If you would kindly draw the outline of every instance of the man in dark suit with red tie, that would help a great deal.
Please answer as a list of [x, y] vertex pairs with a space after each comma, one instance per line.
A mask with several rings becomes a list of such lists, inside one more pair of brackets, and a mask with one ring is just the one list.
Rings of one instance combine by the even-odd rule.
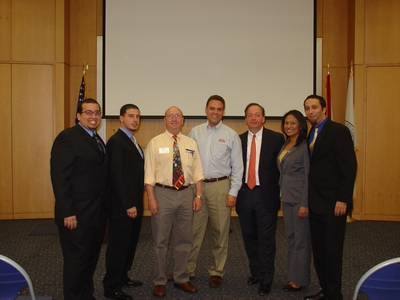
[[321, 291], [314, 295], [310, 295], [303, 298], [304, 300], [315, 299], [327, 299], [344, 300], [341, 292], [342, 282], [342, 261], [347, 213], [351, 211], [353, 194], [357, 165], [353, 142], [350, 132], [346, 126], [332, 121], [326, 117], [326, 102], [323, 97], [316, 95], [309, 95], [304, 102], [305, 112], [312, 126], [309, 136], [310, 155], [309, 184], [309, 217], [314, 264], [321, 288]]
[[93, 277], [96, 268], [105, 227], [105, 218], [103, 196], [103, 173], [105, 145], [96, 132], [101, 120], [100, 106], [96, 100], [90, 98], [79, 102], [76, 116], [79, 122], [73, 127], [63, 130], [56, 138], [52, 146], [50, 163], [51, 171], [51, 179], [55, 197], [55, 222], [58, 226], [60, 242], [64, 260], [63, 273], [63, 285], [64, 299], [94, 299], [93, 294], [94, 290]]
[[144, 163], [143, 152], [136, 140], [134, 133], [140, 127], [140, 110], [135, 104], [126, 104], [120, 108], [120, 129], [107, 141], [107, 152], [106, 156], [107, 164], [107, 202], [108, 224], [108, 236], [109, 240], [106, 255], [106, 273], [103, 280], [104, 290], [104, 295], [109, 298], [120, 300], [124, 300], [133, 299], [130, 295], [122, 291], [122, 287], [133, 287], [140, 286], [144, 283], [138, 280], [131, 280], [128, 276], [128, 272], [131, 268], [133, 262], [142, 221], [143, 202], [144, 180]]
[[240, 135], [242, 147], [244, 169], [242, 186], [238, 194], [236, 208], [239, 218], [246, 252], [249, 260], [250, 276], [247, 281], [248, 286], [259, 283], [258, 296], [264, 296], [270, 293], [274, 274], [274, 263], [276, 252], [276, 245], [275, 240], [277, 221], [277, 214], [280, 206], [279, 183], [280, 172], [277, 166], [277, 157], [284, 142], [283, 134], [264, 128], [265, 112], [263, 107], [256, 103], [250, 103], [245, 110], [245, 121], [249, 130]]

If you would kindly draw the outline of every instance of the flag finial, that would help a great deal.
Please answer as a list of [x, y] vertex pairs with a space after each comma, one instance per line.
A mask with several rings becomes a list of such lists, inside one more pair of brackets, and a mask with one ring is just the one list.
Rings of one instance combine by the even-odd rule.
[[82, 74], [85, 75], [86, 74], [86, 70], [88, 70], [89, 66], [86, 62], [83, 66], [83, 69]]
[[328, 62], [327, 70], [328, 76], [330, 73], [330, 67]]

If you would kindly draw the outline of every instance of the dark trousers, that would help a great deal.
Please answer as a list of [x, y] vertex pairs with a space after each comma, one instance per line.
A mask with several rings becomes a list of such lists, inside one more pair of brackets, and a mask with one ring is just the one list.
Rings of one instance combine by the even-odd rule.
[[259, 278], [260, 283], [272, 284], [274, 273], [274, 263], [276, 252], [276, 244], [275, 240], [277, 223], [277, 211], [268, 211], [264, 203], [266, 195], [262, 195], [260, 188], [256, 187], [252, 190], [246, 187], [243, 196], [239, 204], [238, 212], [245, 249], [249, 260], [249, 266], [251, 275]]
[[105, 229], [105, 222], [102, 221], [97, 227], [83, 228], [77, 228], [73, 230], [69, 230], [63, 226], [58, 226], [59, 230], [59, 235], [63, 256], [63, 291], [65, 300], [80, 299], [80, 300], [91, 299], [94, 291], [93, 277], [97, 264]]
[[329, 299], [342, 300], [343, 296], [341, 292], [342, 282], [342, 261], [346, 222], [347, 215], [337, 217], [333, 214], [317, 214], [310, 211], [309, 219], [310, 223], [311, 236], [314, 264], [321, 288], [324, 295]]
[[109, 293], [114, 293], [120, 291], [123, 285], [129, 281], [128, 273], [131, 268], [134, 259], [136, 248], [138, 242], [140, 230], [142, 222], [142, 216], [134, 219], [118, 219], [110, 218], [108, 222], [108, 234], [109, 240], [105, 257], [106, 261], [106, 273], [103, 282], [104, 290]]

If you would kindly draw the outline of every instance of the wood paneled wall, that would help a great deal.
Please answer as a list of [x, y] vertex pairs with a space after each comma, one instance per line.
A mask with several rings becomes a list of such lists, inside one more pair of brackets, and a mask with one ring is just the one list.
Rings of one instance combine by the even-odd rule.
[[[54, 201], [49, 178], [49, 154], [53, 139], [63, 129], [73, 124], [83, 64], [88, 63], [89, 69], [86, 76], [86, 96], [96, 98], [96, 37], [102, 34], [102, 0], [0, 0], [0, 114], [0, 132], [2, 139], [0, 146], [0, 219], [33, 218], [52, 218]], [[400, 55], [400, 0], [317, 0], [317, 37], [322, 37], [323, 83], [325, 83], [329, 62], [330, 70], [334, 120], [343, 123], [345, 114], [347, 86], [351, 62], [354, 62], [356, 126], [359, 144], [357, 155], [359, 165], [356, 186], [356, 195], [353, 216], [357, 219], [388, 220], [400, 220], [398, 180], [399, 159], [395, 152], [399, 145], [394, 113], [399, 109]], [[144, 148], [152, 137], [166, 129], [162, 120], [143, 120], [137, 136], [140, 143]], [[226, 120], [225, 123], [241, 133], [247, 129], [243, 120]], [[107, 120], [107, 138], [119, 127], [118, 120]], [[186, 120], [183, 133], [187, 134], [191, 128], [205, 120]], [[280, 121], [267, 120], [266, 127], [280, 132]], [[307, 95], [299, 95], [300, 102]], [[250, 102], [244, 99], [243, 107]]]

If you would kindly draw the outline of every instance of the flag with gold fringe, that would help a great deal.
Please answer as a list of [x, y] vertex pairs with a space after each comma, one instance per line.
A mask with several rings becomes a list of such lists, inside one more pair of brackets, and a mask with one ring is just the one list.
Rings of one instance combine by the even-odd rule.
[[358, 146], [357, 141], [356, 129], [355, 124], [354, 110], [353, 87], [354, 83], [353, 76], [353, 71], [351, 68], [351, 70], [348, 83], [347, 98], [346, 107], [345, 120], [345, 124], [348, 128], [349, 129], [354, 143], [355, 149], [356, 151]]

